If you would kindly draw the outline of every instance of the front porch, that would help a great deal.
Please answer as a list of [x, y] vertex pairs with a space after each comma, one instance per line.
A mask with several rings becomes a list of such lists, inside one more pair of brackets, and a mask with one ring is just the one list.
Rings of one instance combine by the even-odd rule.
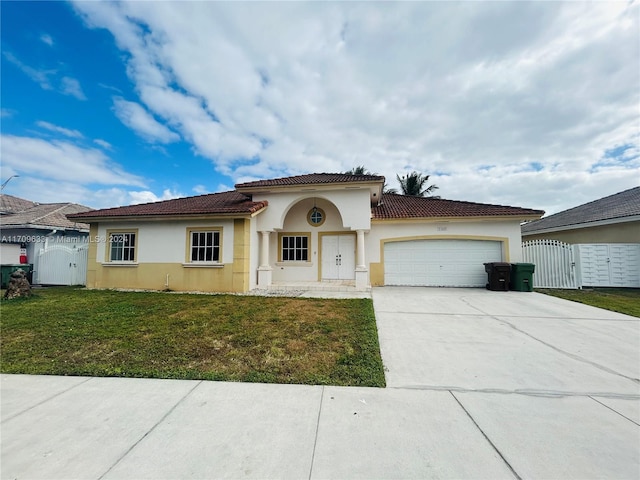
[[311, 282], [307, 281], [289, 282], [273, 282], [267, 288], [257, 290], [263, 292], [267, 295], [282, 296], [290, 296], [316, 298], [371, 298], [371, 287], [360, 289], [356, 288], [355, 280], [331, 280], [333, 281]]
[[[257, 284], [259, 289], [281, 290], [283, 288], [309, 287], [317, 291], [346, 291], [341, 287], [346, 287], [350, 290], [367, 291], [370, 285], [365, 256], [365, 235], [369, 229], [359, 228], [358, 218], [350, 220], [347, 206], [337, 204], [326, 198], [296, 194], [291, 196], [283, 207], [281, 215], [271, 222], [265, 217], [260, 217], [257, 230], [259, 243], [258, 255]], [[368, 220], [370, 215], [368, 210], [361, 215]]]

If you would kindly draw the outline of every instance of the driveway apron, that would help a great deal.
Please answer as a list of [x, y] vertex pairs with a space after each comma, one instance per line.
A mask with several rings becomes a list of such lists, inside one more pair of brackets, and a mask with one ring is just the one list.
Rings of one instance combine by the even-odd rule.
[[497, 292], [480, 289], [386, 288], [373, 289], [373, 297], [388, 388], [451, 392], [467, 414], [520, 477], [543, 478], [637, 478], [640, 471], [640, 319], [536, 293], [524, 292]]

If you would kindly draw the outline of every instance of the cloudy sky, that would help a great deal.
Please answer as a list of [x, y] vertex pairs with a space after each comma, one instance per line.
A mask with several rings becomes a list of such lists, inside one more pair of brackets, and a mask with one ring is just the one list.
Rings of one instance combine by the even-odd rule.
[[416, 170], [429, 175], [443, 198], [535, 208], [552, 213], [640, 185], [640, 11], [639, 2], [309, 2], [2, 2], [1, 34], [2, 116], [1, 140], [2, 182], [16, 173], [3, 192], [41, 202], [73, 201], [97, 208], [229, 190], [238, 182], [316, 172], [341, 172], [359, 165], [386, 177], [390, 187], [397, 186], [396, 175]]

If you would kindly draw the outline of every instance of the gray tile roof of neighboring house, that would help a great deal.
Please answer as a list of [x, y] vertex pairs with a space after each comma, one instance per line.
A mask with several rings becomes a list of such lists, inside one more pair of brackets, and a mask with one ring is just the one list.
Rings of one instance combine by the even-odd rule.
[[640, 187], [636, 187], [631, 189], [609, 196], [572, 208], [526, 224], [522, 226], [522, 233], [533, 233], [542, 230], [586, 224], [593, 222], [611, 220], [640, 215]]
[[84, 223], [75, 222], [67, 218], [67, 214], [73, 214], [81, 212], [91, 211], [92, 209], [82, 205], [71, 203], [48, 203], [40, 204], [32, 202], [33, 206], [19, 212], [0, 216], [0, 224], [2, 227], [25, 228], [34, 228], [38, 227], [51, 228], [60, 228], [78, 230], [89, 230], [89, 225]]
[[371, 182], [380, 182], [384, 183], [385, 177], [376, 175], [355, 175], [339, 173], [315, 173], [310, 174], [274, 179], [261, 180], [237, 184], [234, 186], [240, 190], [248, 188], [261, 187], [273, 187], [302, 185], [310, 185], [344, 183]]
[[35, 202], [10, 195], [4, 194], [0, 194], [0, 214], [11, 214], [20, 212], [28, 209], [37, 205], [37, 203]]
[[373, 219], [400, 219], [434, 217], [474, 217], [497, 216], [520, 217], [541, 216], [545, 211], [516, 207], [449, 200], [439, 198], [410, 196], [395, 194], [383, 194], [381, 204], [372, 208]]
[[266, 201], [253, 202], [250, 197], [236, 191], [225, 192], [198, 196], [181, 198], [151, 203], [104, 209], [70, 215], [70, 219], [117, 217], [135, 217], [181, 215], [243, 215], [255, 213], [267, 205]]

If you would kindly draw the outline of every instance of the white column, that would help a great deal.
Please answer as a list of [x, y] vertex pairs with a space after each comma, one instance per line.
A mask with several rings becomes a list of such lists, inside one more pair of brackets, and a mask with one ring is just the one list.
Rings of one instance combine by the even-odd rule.
[[269, 249], [270, 231], [262, 231], [262, 241], [260, 253], [260, 267], [270, 267], [269, 260]]
[[369, 285], [368, 270], [366, 266], [365, 253], [365, 243], [364, 238], [365, 230], [357, 230], [357, 249], [356, 247], [357, 257], [355, 273], [356, 289], [361, 290], [366, 290]]
[[365, 253], [364, 230], [357, 230], [357, 256], [356, 269], [366, 269], [365, 257]]
[[269, 263], [270, 231], [261, 231], [262, 237], [262, 241], [260, 249], [260, 265], [258, 268], [258, 288], [267, 288], [272, 282], [272, 268]]

